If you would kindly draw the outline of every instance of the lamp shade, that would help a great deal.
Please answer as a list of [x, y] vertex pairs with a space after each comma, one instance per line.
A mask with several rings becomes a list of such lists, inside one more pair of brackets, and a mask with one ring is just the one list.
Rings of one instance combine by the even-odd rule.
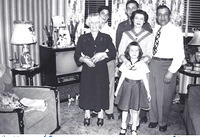
[[28, 21], [15, 21], [14, 24], [13, 31], [11, 39], [11, 44], [19, 45], [28, 44], [32, 44], [37, 42], [36, 37], [34, 32], [32, 23]]
[[188, 45], [193, 45], [200, 46], [200, 31], [199, 30], [195, 30], [194, 33], [194, 35], [192, 39], [189, 43]]

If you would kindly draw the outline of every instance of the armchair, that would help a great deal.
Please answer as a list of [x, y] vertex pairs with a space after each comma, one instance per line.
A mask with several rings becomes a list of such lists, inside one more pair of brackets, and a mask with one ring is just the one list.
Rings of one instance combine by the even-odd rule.
[[60, 128], [60, 104], [58, 92], [56, 88], [50, 87], [32, 87], [29, 86], [25, 87], [14, 87], [13, 89], [15, 94], [21, 99], [21, 98], [40, 99], [45, 100], [47, 103], [47, 108], [44, 112], [40, 111], [33, 110], [31, 111], [27, 111], [23, 109], [5, 110], [0, 110], [0, 134], [42, 134], [49, 134], [54, 132]]
[[192, 135], [200, 135], [200, 108], [199, 110], [200, 102], [200, 84], [195, 84], [197, 85], [191, 84], [189, 85], [188, 86], [188, 97], [185, 103], [184, 113], [183, 114], [185, 115], [183, 115], [186, 128], [187, 134]]

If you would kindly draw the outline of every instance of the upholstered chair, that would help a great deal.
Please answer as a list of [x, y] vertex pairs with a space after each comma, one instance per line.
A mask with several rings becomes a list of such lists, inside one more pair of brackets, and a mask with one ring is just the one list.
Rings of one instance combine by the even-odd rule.
[[33, 99], [31, 100], [37, 99], [44, 100], [46, 103], [46, 107], [45, 111], [32, 110], [28, 111], [26, 110], [29, 108], [8, 109], [0, 109], [0, 134], [49, 134], [54, 132], [60, 128], [60, 104], [58, 92], [56, 88], [50, 87], [33, 87], [28, 86], [24, 87], [15, 87], [13, 88], [14, 94], [18, 96], [20, 98], [18, 99], [26, 98]]

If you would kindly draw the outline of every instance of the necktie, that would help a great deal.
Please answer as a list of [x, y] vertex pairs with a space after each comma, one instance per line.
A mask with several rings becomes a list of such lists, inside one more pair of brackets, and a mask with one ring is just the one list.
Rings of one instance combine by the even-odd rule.
[[159, 40], [161, 32], [161, 28], [162, 28], [161, 26], [157, 32], [155, 39], [153, 50], [153, 54], [154, 56], [157, 52], [157, 49], [159, 44]]

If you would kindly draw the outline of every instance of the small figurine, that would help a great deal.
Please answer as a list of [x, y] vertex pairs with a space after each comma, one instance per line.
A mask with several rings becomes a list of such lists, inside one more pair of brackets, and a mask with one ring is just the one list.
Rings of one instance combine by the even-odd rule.
[[58, 36], [57, 46], [58, 48], [62, 48], [70, 46], [71, 39], [70, 36], [69, 31], [66, 29], [64, 29], [60, 28], [58, 33], [60, 34], [58, 34], [59, 38]]
[[32, 59], [31, 58], [30, 52], [29, 52], [28, 48], [24, 47], [22, 49], [21, 62], [21, 64], [23, 68], [29, 68], [33, 66], [33, 64], [34, 64]]

